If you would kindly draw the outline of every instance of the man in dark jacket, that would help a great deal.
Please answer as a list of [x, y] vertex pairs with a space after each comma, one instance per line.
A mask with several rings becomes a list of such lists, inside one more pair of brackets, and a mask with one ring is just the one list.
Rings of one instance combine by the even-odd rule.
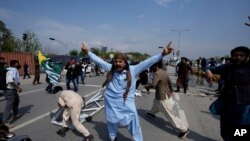
[[35, 60], [35, 74], [33, 82], [33, 85], [35, 85], [37, 84], [35, 83], [40, 84], [39, 80], [40, 82], [40, 66], [38, 60]]
[[77, 79], [79, 75], [79, 67], [80, 67], [77, 63], [75, 58], [71, 58], [69, 62], [66, 64], [65, 69], [67, 70], [66, 77], [66, 85], [68, 90], [72, 89], [70, 87], [70, 82], [72, 82], [74, 86], [74, 91], [77, 92], [78, 90], [78, 86]]
[[228, 141], [243, 140], [243, 138], [235, 139], [234, 135], [237, 128], [238, 129], [249, 128], [250, 124], [250, 70], [250, 66], [249, 57], [250, 51], [248, 47], [241, 46], [234, 48], [231, 52], [231, 63], [219, 66], [211, 70], [206, 70], [208, 78], [213, 77], [212, 73], [219, 74], [224, 74], [224, 86], [221, 93], [218, 97], [222, 104], [220, 108], [219, 107], [220, 113], [220, 119], [221, 135], [224, 140]]
[[5, 69], [5, 65], [8, 63], [6, 63], [4, 58], [2, 57], [0, 57], [0, 71]]
[[23, 66], [24, 76], [23, 74], [23, 78], [24, 80], [27, 75], [30, 79], [31, 78], [28, 71], [29, 71], [29, 66], [26, 61]]
[[177, 68], [177, 72], [178, 76], [177, 80], [176, 84], [177, 82], [177, 90], [174, 92], [180, 92], [180, 87], [182, 86], [184, 89], [184, 93], [186, 93], [188, 85], [189, 76], [192, 72], [192, 68], [191, 67], [187, 62], [187, 58], [183, 57], [181, 57], [181, 62], [179, 63], [178, 64], [176, 68]]

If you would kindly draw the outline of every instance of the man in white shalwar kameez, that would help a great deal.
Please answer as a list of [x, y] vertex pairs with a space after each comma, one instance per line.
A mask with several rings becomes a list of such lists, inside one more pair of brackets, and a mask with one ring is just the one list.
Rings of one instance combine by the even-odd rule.
[[106, 90], [104, 91], [105, 111], [107, 122], [109, 134], [111, 141], [117, 141], [117, 137], [116, 139], [118, 128], [119, 126], [123, 126], [127, 127], [130, 133], [135, 141], [143, 141], [143, 138], [139, 121], [139, 119], [135, 104], [135, 91], [136, 79], [140, 72], [141, 72], [160, 60], [167, 54], [171, 53], [172, 49], [171, 47], [170, 49], [171, 41], [161, 54], [156, 55], [145, 60], [136, 65], [130, 66], [129, 67], [127, 59], [125, 55], [121, 53], [117, 53], [114, 57], [114, 63], [112, 64], [106, 62], [88, 50], [87, 45], [83, 43], [81, 48], [84, 53], [87, 53], [91, 60], [97, 65], [104, 70], [108, 72], [107, 79], [104, 83]]

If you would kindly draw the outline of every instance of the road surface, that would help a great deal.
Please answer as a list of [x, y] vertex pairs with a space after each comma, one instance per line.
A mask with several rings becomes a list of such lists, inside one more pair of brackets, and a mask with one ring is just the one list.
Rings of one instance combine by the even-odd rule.
[[[143, 92], [141, 97], [136, 97], [136, 103], [142, 129], [144, 141], [180, 141], [178, 140], [187, 141], [219, 141], [223, 139], [220, 136], [219, 117], [213, 116], [209, 113], [208, 108], [214, 99], [214, 88], [210, 88], [206, 86], [195, 85], [195, 80], [192, 80], [188, 90], [187, 94], [180, 92], [180, 106], [185, 112], [190, 128], [190, 132], [185, 139], [180, 139], [177, 137], [177, 133], [172, 127], [163, 114], [160, 113], [156, 115], [156, 119], [150, 119], [144, 114], [151, 108], [154, 95], [154, 90], [150, 90], [150, 94]], [[20, 95], [20, 112], [24, 115], [13, 123], [16, 127], [10, 129], [18, 135], [29, 135], [33, 141], [79, 141], [83, 139], [81, 135], [75, 131], [69, 131], [64, 138], [56, 134], [57, 131], [60, 127], [50, 123], [51, 117], [50, 119], [49, 113], [57, 108], [57, 98], [58, 96], [46, 93], [45, 88], [47, 85], [45, 81], [45, 75], [41, 74], [42, 85], [32, 85], [33, 78], [23, 80], [21, 77], [21, 84], [23, 91]], [[92, 122], [85, 122], [84, 124], [94, 136], [96, 141], [109, 141], [108, 134], [104, 113], [103, 110], [94, 116]], [[86, 77], [85, 85], [79, 84], [79, 93], [83, 96], [89, 95], [93, 92], [99, 89], [105, 78], [105, 76], [100, 76], [96, 77]], [[119, 128], [118, 139], [121, 141], [132, 141], [132, 138], [126, 128]], [[175, 88], [176, 77], [174, 74], [174, 68], [168, 66], [168, 72], [173, 82], [174, 90]], [[0, 116], [1, 118], [5, 105], [4, 97], [0, 96]], [[65, 88], [65, 84], [62, 80], [59, 84]], [[213, 87], [217, 87], [215, 83]], [[143, 90], [142, 86], [139, 87]]]

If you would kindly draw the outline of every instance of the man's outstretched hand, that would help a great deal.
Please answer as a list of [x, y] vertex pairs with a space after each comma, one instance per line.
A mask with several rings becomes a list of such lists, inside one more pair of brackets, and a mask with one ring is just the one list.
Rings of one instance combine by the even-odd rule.
[[171, 53], [173, 49], [171, 46], [172, 41], [171, 40], [163, 50], [162, 54], [163, 56], [167, 55]]
[[84, 41], [81, 46], [81, 48], [82, 52], [87, 54], [89, 50], [88, 51], [88, 47], [86, 43]]
[[[171, 40], [163, 50], [162, 54], [163, 56], [167, 55], [171, 53], [173, 49], [171, 46], [172, 41]], [[82, 52], [87, 53], [88, 53], [89, 50], [87, 45], [84, 41], [81, 46], [81, 48]]]

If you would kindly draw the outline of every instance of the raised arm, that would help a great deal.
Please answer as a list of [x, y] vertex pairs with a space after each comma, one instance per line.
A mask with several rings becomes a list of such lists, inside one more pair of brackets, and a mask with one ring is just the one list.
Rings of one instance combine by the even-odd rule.
[[89, 50], [86, 43], [84, 43], [86, 42], [82, 43], [81, 49], [84, 53], [88, 54], [88, 55], [92, 61], [94, 61], [97, 65], [98, 66], [106, 71], [109, 71], [111, 69], [112, 65], [108, 63], [96, 55], [90, 51]]
[[162, 53], [151, 57], [141, 62], [137, 65], [135, 65], [133, 69], [134, 69], [136, 75], [139, 74], [139, 73], [153, 65], [153, 64], [158, 62], [160, 60], [166, 55], [170, 54], [172, 52], [173, 48], [171, 46], [172, 41], [171, 40], [163, 50]]
[[219, 66], [218, 66], [212, 69], [211, 70], [208, 66], [205, 68], [206, 76], [208, 81], [212, 80], [214, 76], [213, 74], [217, 74], [220, 75], [226, 72], [225, 71], [227, 68], [228, 70], [228, 65], [224, 64]]

